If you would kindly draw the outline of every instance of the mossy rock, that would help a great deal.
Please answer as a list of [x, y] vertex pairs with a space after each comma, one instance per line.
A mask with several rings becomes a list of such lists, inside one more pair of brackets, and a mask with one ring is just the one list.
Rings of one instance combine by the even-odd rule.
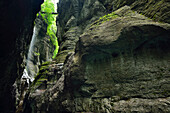
[[33, 92], [36, 88], [37, 88], [42, 84], [43, 84], [44, 81], [48, 81], [48, 76], [50, 72], [50, 68], [48, 67], [54, 62], [47, 61], [49, 62], [44, 62], [40, 68], [40, 69], [36, 77], [35, 78], [35, 79], [31, 86], [33, 88], [31, 88]]
[[170, 2], [167, 0], [151, 0], [147, 1], [145, 0], [141, 0], [139, 1], [135, 1], [131, 6], [132, 10], [135, 10], [152, 19], [155, 21], [161, 22], [170, 23], [170, 18], [169, 20], [170, 14], [170, 9], [169, 11], [170, 6]]
[[42, 65], [43, 66], [48, 65], [52, 63], [51, 61], [45, 61], [47, 62], [43, 62]]
[[101, 17], [96, 21], [94, 23], [93, 22], [91, 26], [96, 25], [98, 25], [108, 21], [112, 19], [114, 19], [118, 17], [119, 17], [115, 12], [111, 12], [113, 13], [110, 13]]
[[65, 61], [68, 54], [73, 52], [73, 50], [66, 50], [59, 52], [59, 53], [56, 58], [55, 61], [56, 59], [56, 63], [64, 63], [64, 61]]

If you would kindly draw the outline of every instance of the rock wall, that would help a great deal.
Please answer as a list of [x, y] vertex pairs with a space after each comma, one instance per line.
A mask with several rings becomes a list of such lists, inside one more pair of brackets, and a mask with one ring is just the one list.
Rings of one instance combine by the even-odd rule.
[[137, 0], [139, 1], [133, 0], [83, 0], [85, 1], [77, 0], [61, 0], [58, 5], [58, 11], [59, 15], [57, 19], [58, 31], [57, 36], [59, 40], [60, 46], [60, 50], [58, 58], [57, 56], [57, 61], [60, 62], [64, 62], [65, 59], [68, 53], [74, 51], [76, 43], [77, 42], [79, 37], [90, 25], [92, 23], [102, 16], [116, 10], [121, 7], [127, 5], [131, 6], [131, 9], [136, 11], [141, 14], [146, 16], [156, 21], [164, 22], [169, 23], [169, 19], [170, 15], [169, 10], [170, 3], [168, 0], [164, 0], [158, 1], [152, 0], [148, 1], [144, 0]]
[[[60, 51], [55, 62], [42, 66], [42, 71], [37, 75], [37, 79], [31, 87], [25, 102], [25, 113], [36, 112], [54, 113], [79, 112], [111, 113], [114, 112], [137, 112], [141, 113], [146, 112], [170, 112], [170, 96], [169, 83], [170, 73], [169, 66], [170, 56], [170, 34], [169, 13], [164, 16], [163, 15], [166, 11], [169, 12], [169, 2], [168, 0], [163, 0], [159, 1], [153, 0], [148, 1], [140, 0], [137, 1], [129, 0], [63, 0], [59, 2], [58, 10], [59, 14], [57, 19], [58, 31], [58, 36], [60, 44]], [[64, 63], [64, 66], [60, 71], [55, 63]], [[159, 7], [155, 10], [149, 7]], [[152, 17], [156, 14], [160, 16]], [[168, 7], [161, 7], [165, 5]]]
[[29, 76], [30, 76], [34, 78], [37, 74], [39, 70], [40, 65], [44, 62], [48, 61], [52, 61], [53, 51], [54, 53], [54, 48], [55, 48], [50, 40], [50, 36], [49, 36], [46, 34], [47, 30], [47, 25], [43, 19], [42, 18], [40, 14], [39, 15], [35, 20], [34, 30], [33, 34], [32, 39], [28, 53], [27, 62], [27, 68], [26, 66]]
[[154, 21], [158, 21], [168, 23], [170, 23], [170, 9], [169, 11], [170, 7], [170, 0], [158, 0], [160, 1], [154, 0], [148, 0], [150, 1], [143, 0], [139, 0], [135, 2], [131, 5], [132, 9], [138, 11], [138, 13], [140, 13], [148, 17], [153, 19]]
[[70, 109], [75, 112], [79, 112], [83, 111], [88, 112], [157, 112], [169, 112], [169, 103], [168, 105], [170, 92], [168, 83], [170, 74], [169, 73], [169, 63], [170, 57], [169, 36], [170, 24], [165, 24], [157, 23], [135, 12], [128, 10], [131, 8], [126, 6], [122, 8], [115, 11], [115, 15], [119, 15], [118, 16], [104, 22], [101, 20], [93, 24], [89, 29], [89, 30], [81, 35], [76, 50], [70, 70], [69, 78], [67, 84], [69, 87], [66, 88], [66, 92], [72, 96], [62, 101], [70, 101], [64, 104]]
[[58, 20], [57, 24], [58, 26], [58, 31], [57, 36], [59, 40], [60, 46], [60, 51], [58, 57], [56, 58], [57, 62], [61, 63], [64, 62], [64, 61], [66, 57], [69, 53], [74, 51], [75, 49], [76, 42], [78, 41], [80, 34], [82, 34], [85, 29], [93, 22], [99, 18], [99, 17], [104, 15], [106, 13], [106, 9], [103, 5], [102, 3], [97, 0], [87, 0], [83, 1], [79, 0], [62, 0], [64, 1], [59, 1], [58, 10], [59, 15], [57, 20]]
[[1, 39], [0, 44], [0, 52], [1, 50], [0, 59], [1, 64], [0, 67], [0, 76], [1, 74], [0, 81], [0, 101], [1, 99], [0, 108], [0, 112], [3, 113], [10, 113], [15, 111], [15, 100], [12, 96], [14, 91], [12, 86], [15, 81], [16, 78], [21, 76], [23, 71], [23, 66], [24, 68], [25, 64], [24, 60], [27, 54], [32, 34], [33, 26], [33, 22], [35, 18], [36, 14], [40, 9], [40, 4], [44, 1], [42, 0], [37, 1], [31, 0], [19, 0], [15, 1], [9, 0], [1, 0], [0, 3], [0, 10], [1, 14], [0, 19], [0, 25], [1, 29], [0, 36]]

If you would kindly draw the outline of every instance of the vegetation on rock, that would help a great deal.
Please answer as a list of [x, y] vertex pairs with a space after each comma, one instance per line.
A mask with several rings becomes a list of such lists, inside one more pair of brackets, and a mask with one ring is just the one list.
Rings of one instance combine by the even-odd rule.
[[112, 13], [107, 14], [101, 17], [91, 25], [95, 25], [93, 24], [98, 25], [100, 24], [110, 20], [111, 19], [113, 19], [118, 17], [120, 16], [114, 13], [116, 12], [112, 12]]
[[[31, 91], [26, 104], [28, 106], [27, 111], [32, 107], [32, 112], [47, 112], [51, 113], [56, 112], [123, 112], [169, 112], [169, 104], [166, 103], [170, 101], [170, 93], [167, 81], [169, 77], [169, 55], [170, 45], [169, 37], [170, 25], [166, 23], [160, 23], [152, 21], [152, 19], [156, 20], [158, 17], [153, 18], [148, 11], [144, 13], [147, 8], [155, 10], [151, 5], [143, 5], [150, 3], [155, 0], [148, 1], [122, 0], [100, 0], [100, 2], [97, 0], [72, 0], [64, 1], [61, 0], [59, 4], [59, 14], [58, 21], [59, 27], [57, 35], [61, 42], [60, 52], [55, 59], [55, 61], [44, 62], [41, 66], [39, 72], [36, 77], [30, 88]], [[54, 29], [52, 21], [56, 19], [51, 17], [53, 11], [54, 13], [53, 4], [46, 0], [42, 7], [41, 15], [48, 26], [47, 31], [47, 36], [55, 37]], [[141, 7], [145, 9], [138, 8], [134, 10], [128, 5], [136, 2], [143, 3], [134, 5], [133, 9], [137, 7]], [[148, 14], [150, 19], [144, 16]], [[109, 14], [107, 13], [111, 11], [115, 11]], [[51, 39], [55, 43], [55, 40]]]
[[35, 78], [34, 82], [32, 84], [33, 90], [34, 90], [42, 84], [43, 82], [49, 80], [47, 79], [48, 77], [47, 76], [49, 72], [49, 65], [52, 63], [50, 62], [44, 62], [40, 68], [40, 69], [36, 77]]
[[50, 39], [55, 47], [54, 54], [53, 53], [53, 58], [55, 58], [58, 52], [59, 47], [58, 44], [57, 38], [55, 32], [56, 34], [57, 29], [56, 24], [56, 16], [58, 16], [51, 13], [55, 12], [56, 9], [54, 3], [53, 4], [52, 0], [45, 0], [43, 4], [41, 6], [41, 12], [40, 12], [42, 17], [47, 24], [47, 33], [46, 33], [50, 38]]
[[112, 13], [108, 13], [110, 14], [104, 15], [104, 16], [99, 18], [99, 20], [102, 20], [103, 22], [108, 21], [111, 19], [118, 17], [118, 15], [113, 12]]

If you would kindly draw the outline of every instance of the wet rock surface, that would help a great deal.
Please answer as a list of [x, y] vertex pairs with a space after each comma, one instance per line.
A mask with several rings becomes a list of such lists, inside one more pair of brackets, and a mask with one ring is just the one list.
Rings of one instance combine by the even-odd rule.
[[39, 70], [40, 65], [44, 62], [47, 61], [52, 61], [53, 52], [55, 47], [54, 46], [50, 40], [50, 36], [49, 36], [46, 34], [47, 30], [47, 25], [43, 19], [42, 18], [41, 14], [39, 14], [39, 15], [35, 20], [35, 24], [33, 33], [32, 40], [30, 44], [30, 46], [27, 59], [27, 64], [26, 68], [28, 72], [29, 76], [33, 77], [32, 78], [36, 76]]
[[70, 71], [70, 79], [68, 83], [71, 85], [66, 92], [72, 95], [71, 98], [65, 99], [72, 101], [72, 104], [67, 103], [67, 107], [71, 109], [75, 112], [85, 111], [88, 112], [134, 112], [169, 112], [169, 97], [170, 93], [169, 88], [169, 62], [170, 48], [168, 47], [169, 43], [170, 33], [169, 35], [170, 25], [168, 24], [158, 23], [151, 20], [128, 9], [130, 8], [126, 6], [114, 12], [120, 16], [98, 24], [96, 23], [92, 24], [88, 31], [84, 33], [81, 36], [77, 46], [73, 61], [74, 62], [71, 66]]
[[[62, 75], [57, 79], [55, 79], [54, 85], [51, 86], [42, 90], [44, 82], [42, 84], [41, 91], [37, 93], [38, 88], [31, 88], [39, 95], [30, 94], [25, 109], [26, 111], [39, 112], [59, 113], [64, 112], [95, 112], [100, 113], [104, 112], [108, 113], [115, 112], [137, 112], [141, 113], [146, 112], [170, 112], [169, 106], [170, 100], [169, 101], [170, 92], [169, 88], [170, 74], [169, 66], [170, 56], [170, 25], [167, 23], [154, 22], [154, 21], [134, 11], [133, 12], [129, 6], [125, 6], [105, 17], [103, 17], [93, 23], [84, 30], [78, 41], [75, 48], [75, 52], [68, 52], [65, 58], [64, 66], [62, 69]], [[68, 42], [66, 51], [70, 47]], [[57, 73], [53, 73], [52, 76], [57, 76]], [[74, 33], [66, 36], [73, 36]], [[39, 76], [42, 77], [43, 73]], [[64, 46], [60, 47], [64, 49]]]
[[[170, 16], [169, 9], [170, 0], [83, 0], [60, 0], [58, 7], [58, 12], [57, 23], [58, 29], [57, 36], [59, 40], [60, 48], [58, 55], [54, 61], [47, 62], [43, 62], [35, 79], [30, 88], [26, 87], [19, 89], [23, 92], [21, 103], [21, 112], [28, 113], [47, 113], [88, 112], [106, 113], [115, 112], [137, 112], [141, 113], [146, 112], [170, 112], [170, 83], [169, 85], [170, 77], [170, 29], [169, 20]], [[0, 33], [1, 41], [0, 47], [1, 52], [0, 59], [1, 63], [0, 72], [1, 76], [0, 81], [0, 112], [5, 113], [15, 112], [15, 100], [12, 95], [15, 95], [13, 89], [13, 84], [16, 79], [21, 77], [25, 65], [28, 48], [33, 31], [33, 23], [36, 13], [39, 11], [42, 0], [38, 1], [26, 0], [13, 1], [0, 1], [1, 10], [0, 23], [2, 30]], [[44, 59], [47, 54], [43, 51], [48, 51], [42, 44], [40, 51], [36, 51], [34, 58], [41, 51]], [[41, 29], [42, 36], [47, 29]], [[45, 37], [45, 47], [48, 41]], [[43, 24], [40, 21], [38, 28]]]
[[65, 77], [62, 72], [63, 72], [63, 63], [57, 64], [55, 63], [57, 62], [47, 62], [43, 64], [42, 65], [39, 72], [30, 88], [30, 91], [28, 91], [28, 98], [26, 98], [25, 103], [24, 113], [37, 112], [56, 112], [57, 110], [55, 106], [59, 106], [59, 104], [60, 100], [56, 100], [58, 97], [58, 95], [61, 95], [63, 91], [65, 81]]

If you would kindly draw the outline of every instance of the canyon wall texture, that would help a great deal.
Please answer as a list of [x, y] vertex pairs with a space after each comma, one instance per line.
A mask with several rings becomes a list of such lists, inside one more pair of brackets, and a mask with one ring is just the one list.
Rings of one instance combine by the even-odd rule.
[[[22, 109], [18, 109], [19, 112], [28, 113], [50, 113], [83, 112], [108, 113], [115, 112], [137, 112], [141, 113], [148, 112], [170, 112], [170, 43], [170, 0], [60, 0], [58, 4], [58, 15], [56, 23], [58, 27], [57, 35], [60, 47], [57, 57], [52, 61], [42, 63], [38, 73], [22, 101]], [[5, 1], [0, 1], [0, 12], [1, 10], [0, 22], [1, 30], [0, 35], [1, 39], [0, 46], [1, 53], [0, 58], [1, 63], [0, 70], [0, 112], [5, 113], [11, 113], [15, 112], [15, 93], [13, 85], [15, 81], [21, 77], [26, 63], [26, 57], [28, 52], [29, 46], [33, 32], [34, 22], [37, 13], [40, 9], [40, 4], [44, 1], [23, 0], [13, 1], [11, 0]], [[40, 41], [36, 43], [40, 48], [35, 53], [33, 57], [38, 61], [39, 53], [43, 53], [42, 60], [47, 60], [48, 55], [44, 52], [52, 53], [53, 47], [47, 47], [50, 43], [47, 38], [43, 38], [42, 46], [39, 46]], [[42, 21], [37, 18], [36, 25], [40, 28], [38, 33], [40, 38], [45, 36], [46, 29], [39, 26], [46, 26]]]
[[61, 0], [58, 5], [58, 9], [59, 15], [57, 19], [58, 30], [57, 34], [60, 45], [60, 50], [58, 55], [54, 61], [42, 65], [40, 71], [32, 85], [25, 102], [25, 113], [36, 112], [52, 113], [81, 112], [109, 113], [116, 112], [137, 112], [141, 113], [148, 112], [170, 112], [170, 89], [169, 80], [170, 76], [170, 26], [169, 22], [170, 18], [169, 0], [148, 0], [95, 0]]
[[36, 76], [39, 70], [40, 65], [44, 62], [47, 61], [52, 61], [53, 51], [54, 53], [54, 48], [55, 48], [51, 40], [50, 41], [50, 36], [47, 35], [47, 24], [43, 19], [41, 15], [39, 14], [35, 20], [34, 30], [31, 43], [30, 46], [27, 59], [27, 68], [26, 66], [29, 76], [31, 76], [33, 78]]

